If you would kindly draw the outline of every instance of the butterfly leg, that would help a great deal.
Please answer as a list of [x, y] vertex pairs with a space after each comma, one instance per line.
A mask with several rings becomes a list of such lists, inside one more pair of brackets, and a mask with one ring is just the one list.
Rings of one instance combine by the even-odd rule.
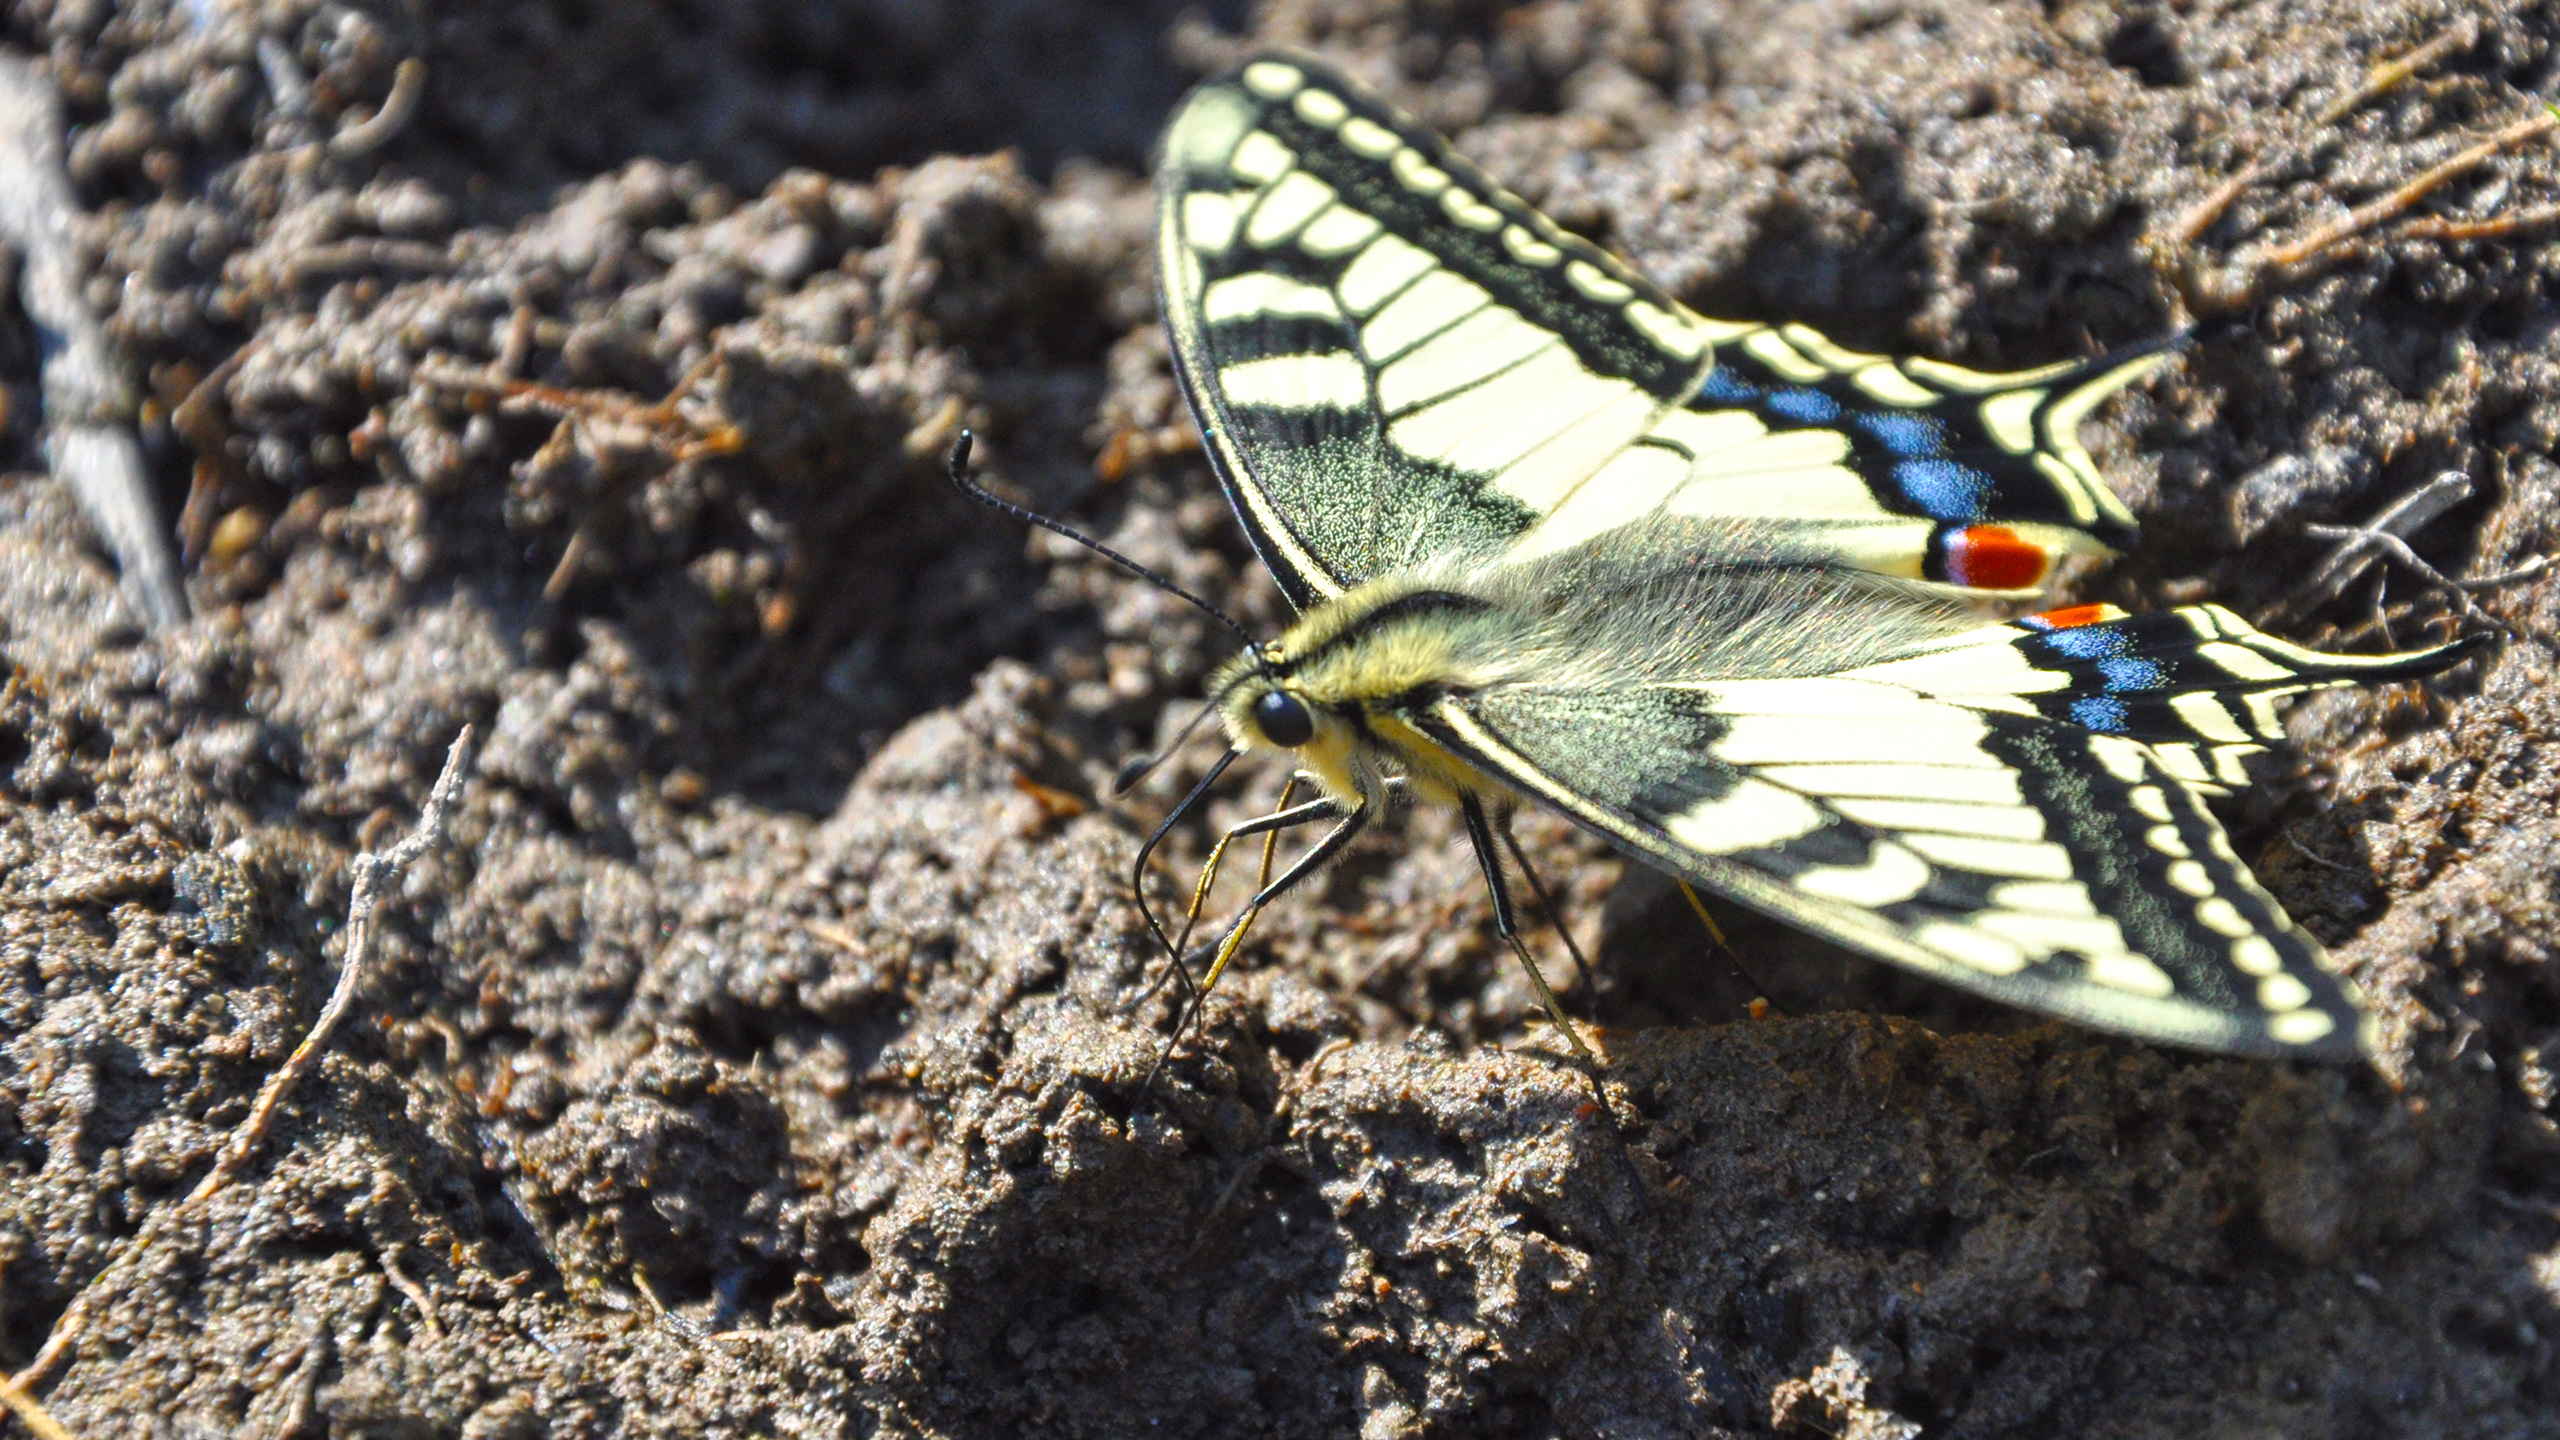
[[1575, 965], [1584, 993], [1596, 995], [1596, 987], [1591, 967], [1552, 899], [1534, 869], [1512, 829], [1512, 811], [1505, 807], [1492, 815], [1496, 833], [1521, 871], [1537, 907], [1562, 940]]
[[1774, 1006], [1767, 996], [1770, 987], [1749, 969], [1713, 918], [1695, 888], [1686, 879], [1676, 879], [1676, 883], [1714, 945], [1727, 959], [1737, 973], [1760, 993], [1750, 1004], [1750, 1013], [1754, 1019], [1762, 1018]]
[[1345, 812], [1331, 799], [1322, 799], [1245, 822], [1227, 832], [1217, 844], [1194, 899], [1194, 915], [1207, 891], [1212, 870], [1232, 841], [1340, 815], [1339, 823], [1250, 900], [1219, 944], [1209, 971], [1191, 993], [1171, 1036], [1141, 1086], [1141, 1097], [1148, 1092], [1217, 981], [1236, 954], [1262, 908], [1310, 876], [1341, 851], [1367, 824], [1375, 808], [1366, 804]]
[[[1140, 846], [1131, 872], [1132, 898], [1151, 931], [1171, 958], [1170, 974], [1179, 974], [1187, 997], [1192, 989], [1189, 973], [1182, 963], [1181, 951], [1154, 914], [1145, 894], [1145, 874], [1152, 855], [1170, 831], [1188, 815], [1242, 752], [1231, 749], [1218, 759]], [[1147, 1001], [1167, 977], [1161, 976], [1128, 1007], [1133, 1010]]]
[[1569, 1041], [1576, 1056], [1594, 1064], [1598, 1063], [1563, 1009], [1518, 931], [1508, 890], [1493, 836], [1493, 829], [1479, 800], [1472, 793], [1461, 797], [1462, 813], [1493, 902], [1495, 929], [1519, 959], [1549, 1017]]

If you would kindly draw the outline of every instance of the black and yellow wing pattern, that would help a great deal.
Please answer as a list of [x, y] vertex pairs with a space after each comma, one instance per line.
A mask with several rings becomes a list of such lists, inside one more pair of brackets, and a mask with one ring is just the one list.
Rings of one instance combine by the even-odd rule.
[[1663, 513], [1753, 518], [1794, 528], [1808, 547], [1879, 574], [1989, 591], [2032, 592], [2058, 553], [2119, 548], [2135, 536], [2134, 520], [2099, 478], [2075, 431], [2094, 404], [2157, 364], [2175, 342], [2005, 376], [1845, 350], [1806, 326], [1711, 321], [1497, 187], [1438, 138], [1312, 60], [1266, 58], [1193, 92], [1167, 133], [1160, 173], [1159, 276], [1175, 355], [1231, 500], [1284, 587], [1301, 606], [1455, 548], [1553, 554], [1636, 518]]
[[2248, 873], [2204, 801], [2248, 782], [2240, 762], [2282, 737], [2277, 704], [2302, 690], [2428, 674], [2457, 662], [2467, 646], [2380, 657], [2331, 657], [2279, 642], [2211, 605], [2135, 617], [2097, 606], [1990, 624], [1963, 601], [2038, 593], [2060, 554], [2119, 549], [2136, 531], [2075, 435], [2093, 406], [2167, 357], [2175, 341], [2003, 376], [1843, 349], [1807, 327], [1708, 320], [1497, 187], [1434, 136], [1317, 61], [1274, 55], [1195, 90], [1169, 129], [1160, 166], [1160, 282], [1176, 362], [1222, 483], [1254, 543], [1324, 643], [1437, 615], [1405, 652], [1436, 656], [1433, 681], [1375, 697], [1360, 722], [1373, 739], [1391, 719], [1500, 791], [1546, 803], [1659, 866], [1819, 934], [1989, 996], [2132, 1034], [2235, 1053], [2355, 1054], [2365, 1026], [2354, 988]]

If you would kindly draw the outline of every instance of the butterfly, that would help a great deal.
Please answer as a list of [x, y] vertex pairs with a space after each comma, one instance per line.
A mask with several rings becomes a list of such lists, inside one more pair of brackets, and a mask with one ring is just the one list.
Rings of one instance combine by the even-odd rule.
[[2060, 556], [2121, 550], [2137, 530], [2076, 436], [2094, 406], [2172, 356], [2179, 338], [2005, 375], [1845, 349], [1804, 325], [1709, 320], [1500, 188], [1425, 128], [1317, 60], [1275, 53], [1193, 90], [1167, 128], [1157, 172], [1159, 289], [1175, 367], [1226, 497], [1299, 617], [1216, 672], [1209, 698], [1232, 746], [1141, 850], [1138, 865], [1239, 754], [1284, 755], [1319, 793], [1228, 832], [1193, 900], [1232, 841], [1325, 822], [1328, 830], [1254, 894], [1216, 946], [1204, 990], [1232, 958], [1256, 915], [1403, 800], [1457, 806], [1492, 895], [1495, 921], [1564, 1034], [1583, 1047], [1519, 935], [1496, 840], [1518, 804], [1548, 806], [1639, 860], [1831, 941], [1991, 998], [2134, 1036], [2219, 1052], [2354, 1056], [2370, 1039], [2358, 990], [2250, 874], [2206, 803], [2250, 781], [2242, 762], [2281, 738], [2280, 702], [2310, 689], [2428, 676], [2460, 661], [2468, 643], [2380, 656], [2328, 656], [2274, 639], [2212, 604], [2141, 615], [2092, 604], [2001, 621], [1984, 604], [2038, 596]]

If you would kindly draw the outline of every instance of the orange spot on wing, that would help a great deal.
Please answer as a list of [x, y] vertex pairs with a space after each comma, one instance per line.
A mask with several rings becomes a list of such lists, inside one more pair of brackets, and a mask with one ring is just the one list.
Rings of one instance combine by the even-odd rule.
[[1947, 535], [1943, 541], [1947, 577], [1956, 584], [1983, 589], [2025, 589], [2042, 581], [2050, 560], [2044, 548], [1999, 525], [1976, 525]]
[[2073, 628], [2084, 625], [2103, 622], [2116, 617], [2119, 613], [2114, 606], [2103, 604], [2089, 604], [2057, 609], [2031, 615], [2024, 618], [2052, 629]]

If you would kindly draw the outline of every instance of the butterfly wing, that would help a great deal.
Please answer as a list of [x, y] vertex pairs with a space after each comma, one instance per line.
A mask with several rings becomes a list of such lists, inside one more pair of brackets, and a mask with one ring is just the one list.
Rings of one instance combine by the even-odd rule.
[[1890, 575], [1973, 591], [2033, 591], [2058, 553], [2120, 547], [2135, 533], [2132, 518], [2101, 482], [2074, 432], [2097, 401], [2158, 363], [2174, 342], [2007, 376], [1847, 351], [1804, 326], [1710, 321], [1503, 191], [1431, 133], [1324, 65], [1298, 57], [1266, 57], [1195, 89], [1168, 129], [1159, 166], [1159, 284], [1176, 366], [1227, 494], [1265, 561], [1301, 608], [1426, 559], [1460, 553], [1528, 558], [1563, 551], [1619, 526], [1660, 516], [1731, 517], [1796, 531], [1791, 549]]
[[[2203, 799], [2246, 780], [2237, 763], [2281, 736], [2275, 703], [2303, 690], [2429, 673], [2456, 662], [2469, 646], [2377, 657], [2328, 657], [2267, 638], [2217, 606], [2130, 617], [2093, 607], [2056, 618], [1977, 627], [1884, 661], [1824, 676], [1643, 682], [1605, 696], [1530, 685], [1441, 700], [1416, 725], [1465, 761], [1665, 868], [1793, 924], [1980, 994], [2125, 1033], [2222, 1052], [2355, 1055], [2364, 1015], [2351, 984], [2251, 876]], [[1627, 763], [1630, 748], [1653, 754], [1650, 766]]]

